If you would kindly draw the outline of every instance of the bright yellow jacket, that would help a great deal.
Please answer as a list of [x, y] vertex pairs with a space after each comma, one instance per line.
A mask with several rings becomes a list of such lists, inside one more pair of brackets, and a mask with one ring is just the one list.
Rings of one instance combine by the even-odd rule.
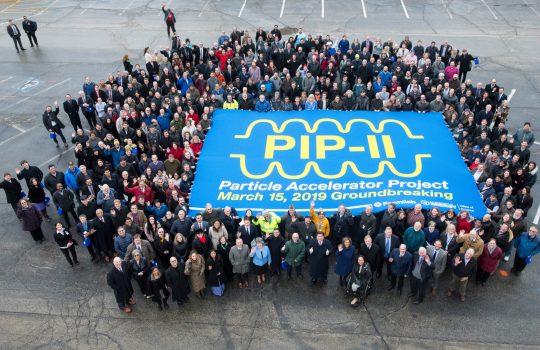
[[232, 102], [225, 101], [223, 104], [223, 109], [237, 110], [239, 107], [239, 105], [237, 101], [233, 99]]
[[330, 232], [330, 225], [329, 221], [325, 216], [321, 223], [318, 216], [315, 212], [313, 206], [310, 210], [310, 214], [312, 221], [315, 225], [317, 230], [317, 232], [323, 232], [324, 236], [324, 237], [328, 237]]
[[273, 233], [274, 229], [278, 228], [281, 221], [281, 218], [274, 213], [270, 211], [270, 221], [266, 220], [264, 216], [262, 216], [258, 219], [254, 221], [254, 223], [260, 226], [262, 232], [265, 233]]

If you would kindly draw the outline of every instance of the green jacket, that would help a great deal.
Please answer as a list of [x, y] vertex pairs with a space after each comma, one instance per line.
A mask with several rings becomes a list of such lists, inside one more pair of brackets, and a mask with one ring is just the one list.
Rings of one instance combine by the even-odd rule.
[[300, 239], [296, 244], [291, 240], [287, 241], [281, 251], [285, 254], [285, 259], [290, 266], [296, 266], [301, 265], [304, 259], [305, 253], [305, 243]]
[[407, 251], [411, 253], [416, 253], [420, 247], [424, 246], [425, 244], [425, 235], [423, 231], [422, 230], [418, 231], [418, 232], [414, 230], [414, 227], [410, 227], [405, 231], [404, 236], [404, 243], [407, 247]]

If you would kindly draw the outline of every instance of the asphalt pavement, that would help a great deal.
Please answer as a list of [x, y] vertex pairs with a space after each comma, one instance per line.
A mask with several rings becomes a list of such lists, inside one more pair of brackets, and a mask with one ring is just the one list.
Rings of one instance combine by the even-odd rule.
[[[155, 305], [136, 293], [137, 303], [132, 314], [126, 316], [117, 309], [112, 292], [105, 284], [105, 273], [110, 266], [91, 264], [88, 255], [80, 247], [81, 265], [71, 270], [52, 239], [52, 224], [44, 223], [47, 240], [42, 246], [33, 243], [28, 233], [22, 231], [2, 192], [0, 202], [0, 349], [174, 349], [178, 348], [233, 349], [539, 349], [540, 263], [536, 259], [520, 277], [502, 277], [497, 274], [483, 287], [472, 285], [464, 303], [443, 293], [450, 277], [443, 278], [440, 295], [427, 297], [424, 304], [413, 305], [412, 300], [387, 291], [385, 278], [378, 280], [364, 308], [351, 309], [331, 270], [328, 285], [311, 287], [308, 281], [273, 279], [261, 289], [253, 280], [249, 289], [243, 290], [228, 286], [223, 298], [208, 297], [160, 313]], [[455, 47], [466, 48], [482, 62], [468, 75], [472, 80], [487, 83], [494, 77], [512, 98], [509, 127], [513, 131], [529, 120], [537, 130], [540, 96], [539, 48], [540, 30], [540, 0], [428, 0], [303, 0], [198, 0], [186, 1], [168, 0], [178, 18], [177, 29], [183, 39], [188, 37], [194, 42], [214, 43], [222, 30], [229, 32], [233, 26], [254, 32], [259, 25], [267, 29], [278, 23], [286, 36], [302, 27], [305, 32], [330, 34], [335, 39], [346, 33], [351, 38], [369, 36], [401, 40], [405, 34], [414, 42], [420, 38], [425, 43], [447, 39]], [[0, 172], [12, 171], [23, 158], [45, 170], [50, 162], [62, 170], [73, 157], [72, 150], [56, 149], [42, 125], [41, 116], [46, 105], [62, 101], [65, 93], [77, 94], [86, 75], [96, 81], [121, 68], [121, 57], [128, 52], [133, 63], [143, 62], [143, 47], [159, 48], [169, 46], [159, 2], [146, 0], [106, 1], [44, 0], [0, 1], [0, 23], [5, 26], [8, 19], [28, 15], [38, 22], [39, 47], [17, 54], [5, 30], [0, 32], [0, 141], [1, 153]], [[540, 201], [538, 184], [533, 190], [534, 204], [527, 219], [534, 221]], [[531, 159], [539, 161], [540, 146], [534, 144]]]

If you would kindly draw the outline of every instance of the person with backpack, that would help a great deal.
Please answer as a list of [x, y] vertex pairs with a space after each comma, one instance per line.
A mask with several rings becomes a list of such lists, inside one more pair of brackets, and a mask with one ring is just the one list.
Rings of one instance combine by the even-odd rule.
[[169, 39], [171, 37], [170, 33], [172, 28], [172, 32], [175, 33], [176, 31], [175, 27], [176, 19], [174, 14], [171, 9], [165, 9], [165, 4], [162, 5], [162, 10], [164, 14], [164, 19], [167, 26], [167, 31]]

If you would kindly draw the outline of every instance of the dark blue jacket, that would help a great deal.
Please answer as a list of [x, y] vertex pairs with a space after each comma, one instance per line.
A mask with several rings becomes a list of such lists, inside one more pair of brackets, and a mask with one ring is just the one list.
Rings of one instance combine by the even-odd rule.
[[537, 234], [533, 239], [529, 236], [528, 232], [522, 232], [514, 242], [514, 246], [516, 247], [516, 253], [519, 257], [524, 259], [528, 257], [540, 253], [540, 238]]
[[400, 253], [399, 248], [396, 248], [391, 252], [390, 256], [393, 260], [391, 264], [391, 270], [394, 275], [399, 276], [403, 276], [409, 274], [411, 269], [412, 259], [412, 254], [408, 252], [405, 252], [404, 256], [400, 258]]

